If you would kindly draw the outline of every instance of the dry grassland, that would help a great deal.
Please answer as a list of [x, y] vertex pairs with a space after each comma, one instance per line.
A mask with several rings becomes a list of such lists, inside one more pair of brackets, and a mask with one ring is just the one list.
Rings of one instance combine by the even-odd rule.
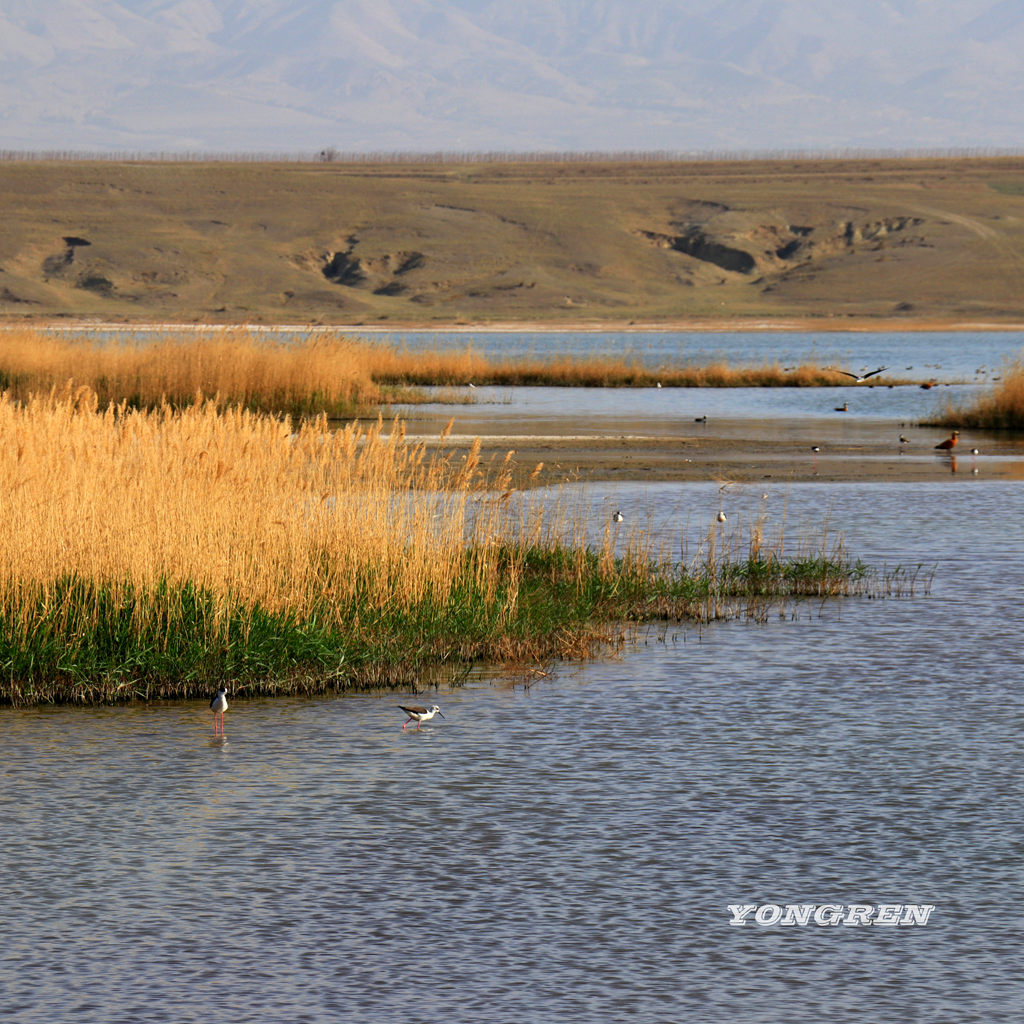
[[132, 322], [241, 322], [415, 325], [525, 323], [554, 326], [801, 323], [838, 328], [854, 324], [1005, 324], [1024, 322], [1024, 159], [924, 159], [601, 163], [349, 164], [0, 163], [4, 231], [0, 241], [0, 317], [9, 320], [95, 319]]

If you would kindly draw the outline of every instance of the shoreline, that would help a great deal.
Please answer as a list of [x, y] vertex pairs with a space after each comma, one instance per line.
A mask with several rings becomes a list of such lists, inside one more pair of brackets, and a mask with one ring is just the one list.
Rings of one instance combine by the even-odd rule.
[[106, 321], [83, 318], [38, 318], [13, 319], [0, 317], [0, 330], [27, 328], [43, 330], [148, 332], [152, 331], [213, 332], [226, 331], [340, 333], [354, 332], [387, 334], [399, 331], [431, 332], [454, 334], [481, 332], [494, 333], [827, 333], [895, 333], [1024, 332], [1024, 322], [928, 317], [909, 319], [861, 317], [837, 318], [792, 317], [775, 320], [761, 317], [739, 318], [702, 318], [671, 320], [579, 320], [560, 322], [534, 320], [510, 321], [397, 321], [385, 323], [292, 323], [259, 321], [245, 322]]
[[[921, 483], [960, 478], [991, 480], [1024, 480], [1024, 448], [1007, 439], [999, 442], [986, 441], [983, 454], [973, 458], [968, 442], [953, 456], [935, 451], [931, 437], [917, 440], [903, 451], [891, 441], [889, 428], [879, 427], [877, 444], [821, 443], [819, 453], [797, 442], [711, 437], [671, 437], [632, 433], [592, 436], [545, 434], [449, 436], [445, 445], [457, 452], [479, 438], [481, 457], [500, 459], [510, 450], [515, 452], [514, 486], [525, 491], [536, 487], [614, 482], [642, 484], [720, 482], [762, 485], [804, 483]], [[435, 438], [410, 434], [407, 439], [426, 443], [431, 450], [441, 446]]]

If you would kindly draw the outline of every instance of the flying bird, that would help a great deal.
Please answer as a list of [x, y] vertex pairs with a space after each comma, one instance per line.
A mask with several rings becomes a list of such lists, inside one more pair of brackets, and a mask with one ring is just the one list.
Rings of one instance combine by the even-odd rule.
[[418, 706], [397, 706], [410, 716], [402, 726], [404, 732], [408, 723], [415, 720], [417, 723], [416, 729], [419, 730], [421, 722], [428, 721], [433, 718], [436, 714], [443, 718], [445, 718], [438, 705], [434, 705], [429, 708]]
[[887, 369], [887, 367], [883, 366], [869, 372], [859, 375], [834, 367], [827, 367], [825, 368], [849, 377], [857, 383], [861, 383]]

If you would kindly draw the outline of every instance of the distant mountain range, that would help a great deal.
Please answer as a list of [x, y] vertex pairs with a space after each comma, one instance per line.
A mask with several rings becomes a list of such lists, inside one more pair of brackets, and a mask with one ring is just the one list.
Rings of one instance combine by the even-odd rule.
[[0, 5], [0, 150], [38, 150], [303, 152], [333, 147], [342, 152], [441, 151], [614, 151], [727, 152], [1024, 148], [1024, 4], [1016, 0], [469, 0], [48, 0], [4, 0]]

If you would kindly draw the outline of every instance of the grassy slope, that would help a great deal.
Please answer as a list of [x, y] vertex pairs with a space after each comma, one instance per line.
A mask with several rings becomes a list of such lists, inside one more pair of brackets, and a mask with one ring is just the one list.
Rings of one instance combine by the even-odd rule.
[[[0, 318], [96, 318], [118, 320], [385, 323], [679, 321], [706, 318], [826, 318], [837, 328], [851, 317], [1000, 322], [1024, 320], [1024, 159], [714, 163], [433, 165], [229, 164], [0, 163], [4, 231], [0, 239]], [[703, 231], [713, 244], [755, 255], [757, 265], [741, 273], [671, 248], [671, 240], [695, 229]], [[352, 272], [347, 284], [329, 280], [321, 272], [330, 253]], [[776, 255], [794, 237], [804, 244], [792, 259]]]

